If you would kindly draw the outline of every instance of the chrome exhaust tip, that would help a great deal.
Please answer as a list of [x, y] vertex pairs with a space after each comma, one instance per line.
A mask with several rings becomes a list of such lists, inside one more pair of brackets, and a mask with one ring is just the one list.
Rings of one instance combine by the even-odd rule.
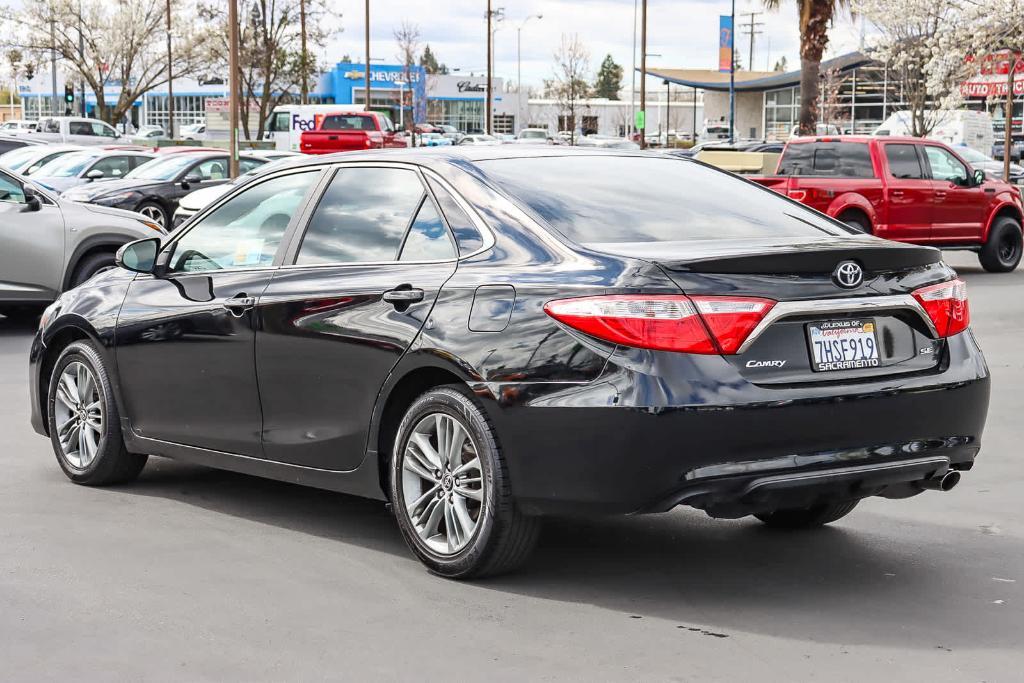
[[918, 485], [923, 489], [947, 492], [953, 489], [959, 482], [961, 478], [960, 472], [955, 470], [947, 470], [944, 474], [923, 480]]

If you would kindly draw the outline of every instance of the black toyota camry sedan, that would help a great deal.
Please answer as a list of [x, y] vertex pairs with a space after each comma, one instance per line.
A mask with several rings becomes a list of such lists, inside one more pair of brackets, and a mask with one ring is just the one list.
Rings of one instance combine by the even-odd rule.
[[50, 438], [58, 463], [72, 481], [89, 485], [121, 483], [137, 477], [151, 454], [388, 501], [411, 551], [443, 577], [467, 578], [507, 571], [525, 561], [545, 515], [658, 513], [684, 504], [725, 519], [750, 515], [774, 527], [809, 527], [838, 520], [869, 495], [902, 498], [954, 486], [978, 455], [989, 395], [989, 373], [971, 330], [965, 285], [933, 249], [869, 237], [759, 186], [694, 161], [640, 153], [521, 147], [374, 151], [296, 160], [226, 194], [171, 237], [137, 241], [121, 249], [116, 268], [65, 294], [45, 312], [31, 350], [32, 424]]

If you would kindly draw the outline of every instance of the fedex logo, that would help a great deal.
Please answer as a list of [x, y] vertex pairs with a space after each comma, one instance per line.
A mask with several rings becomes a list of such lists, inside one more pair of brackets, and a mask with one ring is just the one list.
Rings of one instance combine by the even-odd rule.
[[301, 131], [310, 131], [314, 130], [322, 117], [322, 115], [317, 115], [312, 118], [303, 118], [300, 114], [296, 113], [292, 115], [291, 124], [291, 129]]

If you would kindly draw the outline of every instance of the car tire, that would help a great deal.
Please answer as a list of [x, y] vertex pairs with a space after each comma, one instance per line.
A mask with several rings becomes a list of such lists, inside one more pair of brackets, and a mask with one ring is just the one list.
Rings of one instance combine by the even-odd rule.
[[855, 229], [867, 234], [872, 234], [872, 227], [868, 219], [858, 214], [851, 214], [842, 215], [838, 220]]
[[1010, 217], [1001, 217], [995, 221], [990, 230], [988, 238], [979, 253], [979, 260], [982, 266], [986, 271], [999, 273], [1010, 272], [1016, 269], [1024, 252], [1024, 240], [1020, 223]]
[[858, 499], [825, 503], [806, 508], [780, 509], [767, 513], [754, 514], [756, 518], [771, 528], [797, 529], [803, 529], [819, 527], [836, 521], [850, 513], [859, 503]]
[[135, 211], [142, 214], [152, 221], [158, 224], [167, 231], [169, 229], [170, 219], [166, 210], [159, 203], [152, 201], [144, 201], [135, 208]]
[[[390, 496], [402, 535], [413, 553], [434, 573], [451, 579], [470, 579], [509, 572], [521, 566], [532, 552], [539, 534], [540, 519], [521, 512], [513, 497], [506, 465], [494, 428], [487, 416], [464, 388], [452, 385], [433, 389], [420, 396], [408, 409], [399, 426], [390, 462]], [[444, 447], [457, 442], [460, 446]]]
[[115, 267], [115, 254], [112, 252], [97, 252], [84, 256], [76, 266], [69, 284], [72, 288], [80, 285], [85, 282], [98, 273]]
[[120, 417], [105, 363], [91, 341], [77, 341], [65, 348], [57, 360], [49, 381], [47, 407], [47, 418], [51, 442], [59, 465], [70, 480], [81, 485], [100, 486], [127, 482], [135, 479], [146, 464], [147, 456], [129, 452], [123, 440]]

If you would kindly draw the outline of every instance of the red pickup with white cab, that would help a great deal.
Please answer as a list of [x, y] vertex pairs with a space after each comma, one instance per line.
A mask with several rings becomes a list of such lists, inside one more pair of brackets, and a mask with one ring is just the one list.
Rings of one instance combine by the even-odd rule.
[[1021, 225], [1024, 209], [1019, 188], [971, 167], [953, 149], [938, 141], [907, 137], [836, 136], [799, 138], [787, 143], [773, 177], [745, 177], [850, 225], [882, 238], [954, 249], [976, 250], [982, 266], [990, 272], [1014, 271], [1020, 261], [1024, 244]]
[[397, 147], [406, 147], [407, 143], [403, 132], [397, 131], [389, 118], [377, 112], [355, 111], [351, 112], [338, 112], [326, 114], [318, 121], [315, 130], [301, 133], [300, 151], [307, 154], [326, 154], [338, 152]]

